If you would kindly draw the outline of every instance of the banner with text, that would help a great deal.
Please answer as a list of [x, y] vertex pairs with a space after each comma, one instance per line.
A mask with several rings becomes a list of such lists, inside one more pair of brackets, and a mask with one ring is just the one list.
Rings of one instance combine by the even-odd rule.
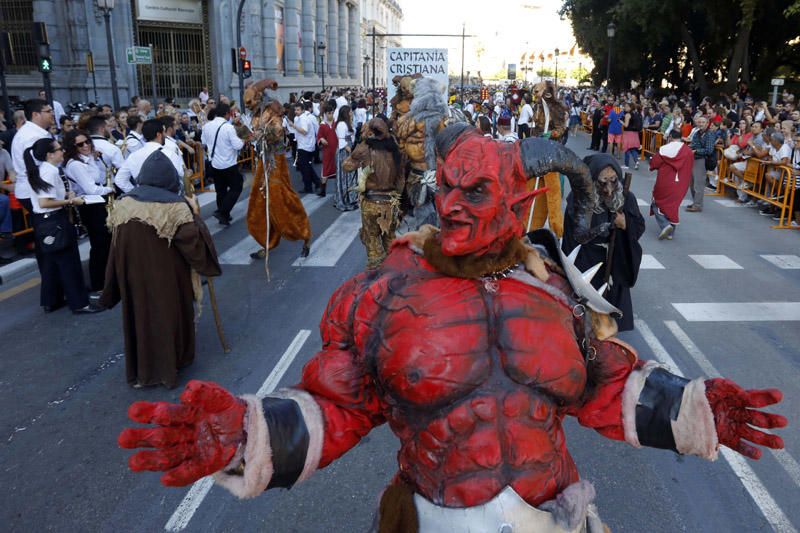
[[138, 0], [136, 3], [136, 16], [138, 21], [150, 21], [184, 23], [199, 24], [203, 24], [203, 12], [201, 0]]
[[427, 78], [433, 78], [440, 82], [443, 88], [443, 98], [447, 101], [449, 81], [448, 76], [448, 50], [443, 48], [387, 48], [387, 116], [391, 111], [388, 102], [396, 95], [396, 88], [391, 80], [397, 76], [411, 76], [418, 73]]

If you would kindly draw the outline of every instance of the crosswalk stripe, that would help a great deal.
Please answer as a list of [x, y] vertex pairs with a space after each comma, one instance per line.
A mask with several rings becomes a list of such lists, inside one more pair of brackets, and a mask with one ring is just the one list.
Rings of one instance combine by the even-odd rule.
[[689, 257], [698, 263], [702, 267], [705, 269], [719, 270], [720, 269], [744, 269], [740, 265], [724, 255], [689, 255]]
[[640, 266], [640, 269], [666, 269], [653, 255], [643, 254]]
[[800, 321], [800, 302], [781, 302], [709, 303], [672, 303], [673, 307], [689, 322], [741, 322], [782, 321]]
[[734, 208], [738, 208], [745, 207], [745, 204], [737, 202], [732, 199], [726, 198], [724, 199], [715, 199], [714, 201], [719, 204], [725, 207]]
[[361, 217], [359, 211], [350, 211], [342, 214], [327, 228], [325, 232], [313, 242], [309, 257], [296, 259], [292, 266], [313, 267], [331, 267], [335, 266], [357, 234], [361, 226]]
[[[261, 247], [249, 234], [219, 256], [220, 264], [233, 265], [249, 265], [254, 261], [250, 256], [251, 253], [258, 251]], [[328, 197], [320, 197], [314, 194], [309, 194], [302, 197], [302, 202], [309, 218], [312, 214], [326, 203]]]
[[762, 258], [781, 269], [800, 269], [800, 258], [796, 255], [761, 255]]

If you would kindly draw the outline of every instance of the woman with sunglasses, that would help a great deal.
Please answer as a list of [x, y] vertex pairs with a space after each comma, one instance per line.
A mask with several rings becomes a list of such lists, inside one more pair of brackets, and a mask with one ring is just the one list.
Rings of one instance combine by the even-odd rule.
[[[64, 135], [64, 170], [73, 191], [80, 197], [90, 195], [106, 196], [113, 191], [105, 185], [107, 181], [105, 164], [97, 158], [92, 140], [88, 134], [78, 129]], [[90, 285], [91, 291], [101, 291], [104, 285], [106, 265], [110, 248], [111, 237], [106, 225], [106, 202], [101, 203], [85, 204], [79, 206], [80, 217], [88, 233], [91, 248], [89, 262]]]
[[[63, 150], [56, 140], [45, 138], [37, 141], [25, 151], [23, 156], [30, 186], [33, 211], [33, 223], [37, 246], [42, 246], [41, 253], [42, 260], [40, 264], [41, 284], [40, 302], [46, 313], [53, 311], [63, 306], [65, 296], [68, 305], [75, 314], [95, 313], [103, 309], [90, 306], [87, 289], [84, 283], [75, 230], [64, 207], [84, 204], [82, 197], [76, 197], [74, 192], [68, 192], [57, 167], [63, 162]], [[52, 222], [57, 222], [60, 232], [62, 246], [49, 251], [46, 246], [58, 241]]]

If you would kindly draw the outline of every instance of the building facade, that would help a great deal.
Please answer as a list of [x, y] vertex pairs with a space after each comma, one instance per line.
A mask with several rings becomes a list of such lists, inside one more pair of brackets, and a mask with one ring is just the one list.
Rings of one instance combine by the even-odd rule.
[[[239, 0], [116, 0], [110, 18], [120, 102], [124, 106], [134, 94], [152, 99], [154, 84], [157, 100], [171, 97], [183, 102], [196, 96], [205, 85], [215, 94], [238, 95], [238, 77], [234, 70], [237, 60], [236, 17]], [[253, 79], [268, 77], [278, 81], [280, 97], [287, 99], [290, 93], [321, 89], [324, 76], [325, 87], [362, 85], [361, 20], [359, 0], [245, 0], [242, 19], [242, 44], [251, 62]], [[46, 23], [52, 62], [51, 80], [54, 97], [63, 103], [81, 101], [112, 102], [108, 46], [103, 14], [95, 0], [72, 1], [54, 0], [0, 0], [0, 30], [11, 33], [13, 61], [6, 74], [9, 94], [24, 99], [35, 95], [42, 86], [42, 76], [37, 70], [38, 55], [30, 33], [34, 21]], [[128, 65], [126, 51], [130, 46], [153, 46], [153, 65]], [[87, 56], [91, 51], [95, 67], [94, 80], [87, 67]]]
[[[362, 41], [361, 45], [363, 65], [362, 69], [363, 77], [361, 84], [367, 87], [373, 87], [373, 54], [374, 56], [374, 87], [385, 87], [392, 81], [387, 79], [387, 48], [400, 47], [402, 42], [401, 37], [392, 34], [400, 34], [403, 17], [403, 11], [396, 0], [360, 0]], [[373, 30], [376, 35], [374, 42], [374, 54], [373, 51]]]

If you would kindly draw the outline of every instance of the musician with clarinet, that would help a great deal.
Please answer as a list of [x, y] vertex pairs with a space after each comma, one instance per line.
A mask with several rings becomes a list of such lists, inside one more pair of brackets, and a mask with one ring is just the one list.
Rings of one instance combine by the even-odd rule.
[[[107, 170], [93, 145], [93, 141], [87, 133], [80, 130], [73, 130], [64, 135], [63, 146], [65, 153], [64, 172], [75, 194], [82, 197], [105, 196], [107, 201], [111, 201], [108, 197], [113, 195], [113, 184], [109, 182]], [[78, 207], [80, 219], [87, 231], [90, 243], [89, 270], [91, 291], [103, 290], [105, 270], [110, 248], [111, 237], [106, 225], [107, 214], [105, 201], [96, 203], [84, 203]]]
[[575, 237], [574, 209], [572, 192], [568, 195], [565, 215], [562, 249], [566, 255], [577, 253], [574, 263], [583, 272], [591, 268], [596, 272], [590, 283], [606, 296], [609, 302], [622, 311], [622, 317], [615, 317], [619, 331], [632, 330], [634, 322], [630, 289], [636, 284], [642, 256], [642, 250], [639, 241], [645, 229], [645, 222], [634, 194], [629, 191], [630, 180], [623, 181], [622, 169], [615, 158], [606, 153], [584, 157], [584, 162], [589, 166], [595, 189], [594, 207], [591, 226], [600, 230], [599, 235], [580, 247]]

